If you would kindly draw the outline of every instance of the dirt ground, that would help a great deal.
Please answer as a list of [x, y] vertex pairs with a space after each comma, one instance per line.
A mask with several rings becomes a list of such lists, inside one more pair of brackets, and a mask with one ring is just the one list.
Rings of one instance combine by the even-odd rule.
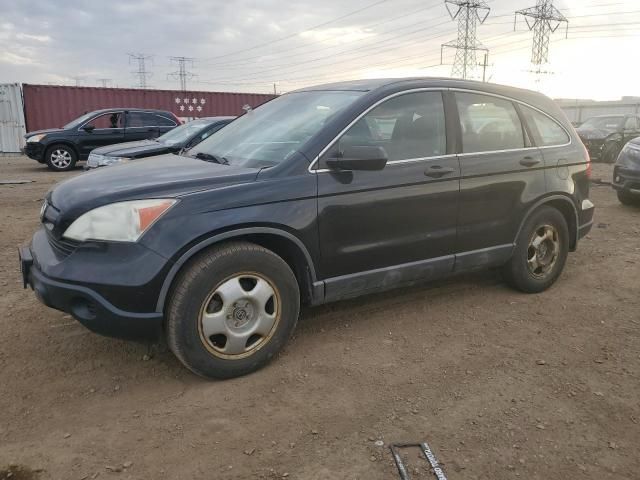
[[[347, 301], [305, 311], [296, 334], [284, 353], [266, 368], [248, 377], [222, 382], [205, 381], [184, 369], [166, 349], [149, 350], [146, 346], [98, 337], [64, 314], [44, 307], [21, 284], [16, 246], [28, 240], [38, 225], [38, 213], [44, 193], [56, 182], [80, 172], [59, 175], [24, 157], [0, 157], [0, 180], [30, 179], [35, 183], [0, 187], [0, 312], [0, 479], [8, 478], [6, 467], [12, 464], [13, 478], [70, 479], [394, 479], [399, 477], [388, 448], [388, 443], [428, 441], [449, 479], [640, 479], [640, 209], [621, 206], [609, 186], [593, 186], [592, 199], [597, 206], [596, 226], [569, 261], [559, 282], [547, 293], [530, 296], [511, 291], [494, 272], [474, 274], [430, 285]], [[423, 464], [414, 462], [411, 478], [434, 478]], [[594, 177], [610, 180], [610, 166], [595, 165]]]

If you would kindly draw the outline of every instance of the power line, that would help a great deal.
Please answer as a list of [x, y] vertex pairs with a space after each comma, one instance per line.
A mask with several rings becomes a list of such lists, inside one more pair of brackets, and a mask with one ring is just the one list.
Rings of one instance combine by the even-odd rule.
[[[442, 51], [446, 48], [456, 48], [455, 58], [452, 70], [452, 76], [467, 79], [472, 75], [478, 64], [476, 54], [478, 50], [488, 51], [477, 39], [476, 34], [478, 21], [481, 25], [486, 20], [490, 12], [490, 8], [484, 0], [445, 0], [445, 4], [452, 20], [458, 20], [458, 30], [457, 39], [446, 43], [442, 45]], [[452, 6], [458, 7], [453, 10]]]
[[177, 63], [178, 70], [172, 73], [168, 74], [168, 79], [178, 79], [180, 86], [180, 88], [183, 92], [187, 90], [187, 81], [192, 79], [196, 76], [191, 72], [187, 70], [187, 64], [190, 64], [193, 69], [194, 63], [194, 58], [185, 57], [181, 56], [182, 57], [170, 57], [171, 62]]
[[104, 88], [108, 88], [111, 83], [112, 83], [112, 79], [108, 78], [98, 78], [97, 80], [98, 84], [102, 86]]
[[129, 64], [134, 63], [134, 65], [137, 65], [137, 70], [131, 73], [136, 76], [137, 76], [138, 80], [137, 86], [140, 88], [145, 89], [149, 87], [147, 80], [149, 78], [153, 75], [152, 73], [147, 71], [146, 64], [147, 60], [152, 61], [154, 55], [149, 55], [141, 53], [134, 54], [129, 52]]
[[350, 12], [346, 14], [298, 32], [291, 34], [260, 44], [255, 45], [247, 48], [208, 58], [207, 60], [213, 60], [227, 57], [254, 50], [298, 36], [303, 33], [333, 24], [336, 22], [367, 10], [389, 1], [390, 0], [378, 0], [378, 1], [356, 10]]

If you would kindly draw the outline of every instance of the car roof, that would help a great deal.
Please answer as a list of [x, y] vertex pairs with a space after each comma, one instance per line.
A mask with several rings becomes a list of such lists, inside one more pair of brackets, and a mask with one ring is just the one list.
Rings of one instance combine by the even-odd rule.
[[110, 108], [97, 110], [86, 113], [106, 113], [118, 111], [134, 111], [138, 112], [159, 113], [172, 113], [166, 110], [156, 109], [135, 108], [129, 107], [113, 107], [115, 108]]
[[238, 117], [232, 116], [214, 116], [210, 117], [206, 117], [196, 118], [191, 121], [203, 120], [212, 121], [212, 122], [217, 121], [233, 120], [234, 119]]

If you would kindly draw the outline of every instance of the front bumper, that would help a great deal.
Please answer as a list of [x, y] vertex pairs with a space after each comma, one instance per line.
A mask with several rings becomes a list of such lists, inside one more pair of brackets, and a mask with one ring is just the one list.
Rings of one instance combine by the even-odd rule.
[[604, 146], [604, 141], [600, 140], [595, 140], [581, 139], [587, 150], [590, 158], [593, 161], [598, 161], [602, 159], [602, 154]]
[[28, 157], [37, 161], [41, 163], [45, 162], [44, 154], [45, 152], [45, 148], [43, 144], [39, 142], [27, 142], [24, 148], [24, 152]]
[[619, 166], [615, 166], [614, 169], [612, 186], [615, 190], [634, 195], [640, 196], [640, 169], [638, 170], [630, 169]]
[[[163, 314], [154, 308], [164, 273], [165, 260], [158, 256], [155, 261], [157, 269], [148, 271], [146, 275], [151, 275], [151, 280], [138, 286], [127, 286], [127, 281], [141, 270], [134, 259], [122, 261], [121, 275], [103, 261], [108, 261], [117, 266], [124, 253], [110, 251], [78, 251], [64, 256], [50, 248], [45, 232], [41, 230], [34, 235], [31, 246], [19, 248], [19, 257], [24, 286], [32, 288], [38, 300], [49, 307], [68, 313], [91, 331], [106, 336], [134, 340], [152, 340], [161, 336], [163, 325]], [[141, 261], [148, 265], [155, 254], [142, 255]], [[96, 284], [97, 277], [108, 279], [109, 284]]]

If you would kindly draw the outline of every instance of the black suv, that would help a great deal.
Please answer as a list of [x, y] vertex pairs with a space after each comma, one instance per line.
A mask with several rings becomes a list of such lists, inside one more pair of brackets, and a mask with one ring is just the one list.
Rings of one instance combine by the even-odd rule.
[[587, 153], [568, 120], [551, 100], [535, 92], [475, 82], [448, 79], [362, 80], [309, 88], [285, 94], [249, 112], [189, 151], [190, 158], [166, 155], [87, 173], [57, 185], [47, 196], [41, 212], [42, 227], [20, 254], [24, 281], [45, 305], [68, 312], [94, 332], [124, 338], [143, 338], [164, 334], [172, 351], [191, 370], [205, 376], [223, 378], [246, 374], [267, 363], [284, 345], [296, 326], [301, 303], [315, 305], [476, 269], [500, 266], [509, 285], [532, 294], [549, 288], [560, 275], [568, 255], [592, 226], [594, 206], [589, 199], [590, 164]]
[[78, 160], [86, 160], [93, 149], [104, 146], [118, 143], [155, 138], [180, 125], [180, 120], [171, 112], [159, 110], [153, 110], [116, 108], [99, 110], [85, 114], [59, 129], [52, 129], [29, 132], [26, 137], [25, 155], [43, 164], [47, 164], [50, 169], [57, 171], [64, 171], [73, 169]]
[[591, 117], [583, 123], [577, 128], [577, 132], [583, 142], [587, 148], [592, 160], [611, 164], [615, 162], [623, 147], [631, 140], [640, 136], [640, 117], [636, 115], [610, 115]]

